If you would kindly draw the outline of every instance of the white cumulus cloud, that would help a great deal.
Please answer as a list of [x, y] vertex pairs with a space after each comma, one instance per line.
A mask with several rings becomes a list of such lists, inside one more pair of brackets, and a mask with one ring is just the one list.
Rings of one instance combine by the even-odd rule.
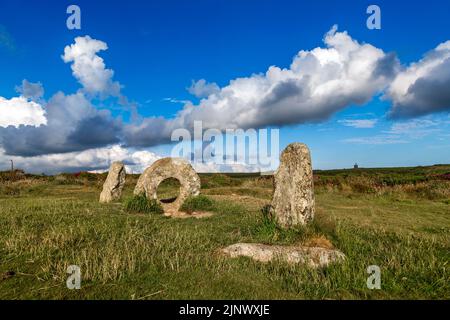
[[154, 153], [146, 150], [141, 150], [137, 151], [124, 148], [118, 145], [114, 145], [109, 147], [97, 148], [90, 149], [78, 152], [74, 152], [27, 157], [15, 156], [5, 156], [4, 151], [0, 149], [0, 159], [1, 163], [8, 163], [9, 159], [13, 160], [16, 167], [23, 169], [27, 172], [36, 173], [48, 173], [53, 174], [63, 172], [88, 171], [99, 172], [107, 171], [112, 162], [117, 161], [124, 161], [128, 173], [139, 173], [161, 157]]
[[[324, 37], [325, 48], [319, 47], [309, 51], [300, 51], [294, 58], [289, 68], [281, 68], [273, 65], [263, 74], [255, 74], [249, 77], [234, 79], [226, 86], [202, 99], [198, 105], [187, 103], [174, 119], [147, 118], [137, 125], [131, 125], [125, 128], [126, 144], [140, 146], [151, 145], [169, 139], [169, 133], [176, 128], [192, 128], [194, 121], [203, 121], [204, 128], [230, 129], [239, 128], [257, 128], [323, 121], [338, 111], [355, 104], [362, 105], [371, 100], [373, 96], [381, 92], [387, 87], [399, 66], [395, 55], [385, 53], [372, 45], [360, 43], [350, 37], [347, 32], [337, 32], [336, 25]], [[206, 82], [196, 82], [192, 88], [205, 86]]]
[[108, 49], [107, 43], [99, 40], [93, 39], [89, 36], [75, 38], [75, 43], [72, 44], [65, 47], [62, 59], [67, 63], [72, 63], [71, 67], [74, 76], [82, 85], [87, 92], [93, 94], [98, 94], [102, 96], [119, 96], [120, 92], [120, 84], [112, 80], [115, 71], [106, 68], [104, 61], [97, 53]]
[[446, 41], [425, 55], [420, 61], [412, 63], [398, 74], [391, 84], [387, 92], [386, 97], [392, 100], [393, 106], [390, 112], [390, 116], [396, 118], [409, 118], [439, 112], [450, 110], [450, 41]]
[[213, 94], [220, 92], [220, 90], [219, 86], [215, 83], [207, 83], [205, 79], [201, 79], [197, 81], [193, 80], [191, 85], [188, 89], [188, 92], [199, 98], [202, 98], [207, 97]]
[[203, 99], [198, 106], [187, 106], [179, 115], [185, 126], [194, 120], [204, 120], [211, 126], [217, 128], [257, 128], [269, 125], [279, 125], [319, 121], [326, 119], [336, 112], [352, 104], [363, 104], [369, 101], [377, 93], [382, 91], [388, 84], [392, 71], [396, 66], [396, 60], [387, 55], [381, 50], [369, 44], [360, 44], [345, 32], [337, 32], [337, 27], [333, 27], [324, 37], [325, 48], [316, 48], [310, 51], [300, 51], [294, 58], [289, 68], [281, 68], [273, 65], [263, 74], [259, 74], [249, 77], [232, 80], [228, 86], [222, 88], [220, 92]]
[[21, 96], [19, 97], [14, 97], [10, 99], [7, 99], [3, 97], [0, 97], [0, 127], [5, 127], [5, 128], [9, 126], [18, 127], [22, 125], [29, 126], [35, 126], [35, 127], [47, 124], [46, 113], [43, 107], [39, 104], [33, 101], [29, 101], [26, 97]]
[[40, 82], [36, 83], [29, 82], [28, 80], [24, 79], [21, 85], [20, 86], [16, 86], [16, 91], [22, 96], [26, 98], [31, 100], [36, 101], [42, 98], [44, 94], [44, 89], [41, 83]]

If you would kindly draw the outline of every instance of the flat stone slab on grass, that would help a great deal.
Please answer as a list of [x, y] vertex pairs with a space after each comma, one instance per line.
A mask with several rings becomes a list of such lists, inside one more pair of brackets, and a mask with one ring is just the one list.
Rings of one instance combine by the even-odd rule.
[[205, 218], [213, 216], [213, 213], [204, 211], [193, 212], [189, 214], [190, 213], [183, 212], [177, 211], [179, 212], [172, 212], [166, 213], [163, 215], [170, 217], [179, 219], [194, 218], [198, 219]]
[[327, 266], [332, 263], [339, 262], [345, 260], [345, 255], [338, 250], [319, 247], [286, 246], [260, 244], [254, 243], [237, 243], [222, 249], [221, 252], [233, 258], [244, 256], [260, 262], [269, 262], [278, 259], [290, 263], [297, 264], [305, 264], [311, 267], [316, 268]]

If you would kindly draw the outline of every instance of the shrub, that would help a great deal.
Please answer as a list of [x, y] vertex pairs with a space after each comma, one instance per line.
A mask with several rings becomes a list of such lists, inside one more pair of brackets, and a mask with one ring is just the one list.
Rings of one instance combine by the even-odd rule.
[[52, 177], [51, 182], [52, 180], [54, 184], [59, 185], [81, 185], [83, 184], [81, 180], [81, 179], [76, 178], [75, 174], [61, 173], [57, 175]]
[[355, 182], [351, 184], [351, 188], [353, 192], [365, 194], [375, 193], [376, 191], [374, 187], [368, 182], [367, 183], [361, 182]]
[[0, 186], [0, 195], [12, 196], [16, 196], [20, 195], [21, 191], [20, 187], [18, 185], [11, 183], [5, 183], [1, 185]]
[[101, 175], [88, 172], [78, 172], [80, 173], [75, 173], [74, 176], [79, 179], [86, 180], [90, 182], [94, 182], [98, 180], [98, 179], [102, 177]]
[[183, 211], [187, 213], [191, 213], [197, 211], [209, 211], [213, 209], [214, 207], [214, 203], [211, 199], [206, 196], [202, 195], [197, 196], [193, 197], [188, 197], [181, 207], [180, 211]]
[[125, 207], [126, 211], [130, 212], [139, 213], [153, 213], [162, 214], [164, 211], [162, 207], [157, 200], [153, 199], [149, 200], [147, 198], [144, 194], [139, 194], [141, 195], [136, 195], [131, 198], [127, 199], [125, 203]]

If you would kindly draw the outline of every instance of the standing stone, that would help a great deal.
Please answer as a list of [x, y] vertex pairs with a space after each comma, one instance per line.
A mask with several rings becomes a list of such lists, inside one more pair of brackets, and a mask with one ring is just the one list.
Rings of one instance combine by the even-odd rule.
[[111, 166], [106, 180], [103, 186], [103, 190], [100, 195], [100, 203], [108, 203], [112, 201], [120, 199], [125, 182], [126, 176], [126, 171], [124, 166], [122, 162], [114, 162]]
[[298, 225], [305, 225], [314, 218], [315, 206], [313, 180], [313, 176], [310, 153], [308, 148], [305, 144], [299, 143], [294, 143], [287, 146], [285, 150], [281, 154], [279, 167], [274, 176], [274, 185], [275, 189], [272, 201], [272, 210], [278, 222], [282, 227], [287, 228]]
[[153, 199], [158, 200], [157, 195], [157, 190], [160, 183], [164, 180], [170, 178], [175, 178], [181, 183], [179, 195], [175, 201], [171, 203], [161, 203], [166, 215], [176, 215], [184, 202], [189, 196], [195, 196], [199, 195], [201, 186], [200, 178], [191, 165], [186, 161], [180, 158], [164, 158], [157, 161], [144, 171], [137, 183], [134, 193], [136, 195], [145, 194], [148, 199]]

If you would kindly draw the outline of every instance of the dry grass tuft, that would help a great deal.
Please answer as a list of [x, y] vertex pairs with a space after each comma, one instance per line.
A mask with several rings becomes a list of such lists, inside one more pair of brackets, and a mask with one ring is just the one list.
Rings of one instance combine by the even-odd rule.
[[308, 239], [301, 243], [302, 246], [311, 247], [317, 247], [329, 249], [334, 249], [334, 247], [332, 243], [324, 236], [322, 235], [318, 235], [320, 236], [314, 236]]

